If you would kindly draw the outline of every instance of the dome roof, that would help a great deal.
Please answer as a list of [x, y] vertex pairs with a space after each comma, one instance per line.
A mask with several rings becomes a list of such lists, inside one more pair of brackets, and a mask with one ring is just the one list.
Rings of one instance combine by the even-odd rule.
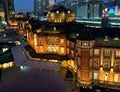
[[92, 34], [88, 28], [84, 28], [80, 33], [78, 37], [79, 40], [88, 41], [94, 40], [94, 38]]
[[52, 10], [48, 12], [46, 17], [48, 22], [57, 23], [71, 22], [73, 22], [75, 20], [75, 16], [74, 12], [69, 9], [65, 8], [64, 6], [60, 5], [59, 7], [55, 8]]

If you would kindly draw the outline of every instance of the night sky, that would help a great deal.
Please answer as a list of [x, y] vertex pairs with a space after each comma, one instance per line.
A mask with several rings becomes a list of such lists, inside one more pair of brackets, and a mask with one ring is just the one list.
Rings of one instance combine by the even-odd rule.
[[[14, 0], [15, 8], [15, 13], [21, 12], [25, 12], [23, 13], [28, 12], [33, 12], [34, 8], [33, 10], [34, 6], [33, 3], [34, 5], [34, 0]], [[57, 0], [57, 2], [62, 1], [64, 0]]]

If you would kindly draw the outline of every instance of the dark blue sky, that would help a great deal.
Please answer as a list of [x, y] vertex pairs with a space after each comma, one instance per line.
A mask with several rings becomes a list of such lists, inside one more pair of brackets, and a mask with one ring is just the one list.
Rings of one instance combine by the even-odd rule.
[[[33, 2], [34, 4], [34, 0], [14, 0], [15, 8], [15, 13], [22, 12], [33, 12], [34, 8], [33, 10], [34, 7]], [[57, 2], [62, 1], [64, 0], [57, 0]]]

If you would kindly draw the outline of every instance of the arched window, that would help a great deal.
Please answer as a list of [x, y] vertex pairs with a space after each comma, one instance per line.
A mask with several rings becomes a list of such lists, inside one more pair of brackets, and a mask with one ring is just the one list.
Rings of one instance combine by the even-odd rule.
[[114, 65], [115, 68], [120, 68], [120, 59], [116, 59]]
[[93, 66], [95, 67], [99, 67], [100, 59], [98, 58], [94, 58], [94, 61]]
[[104, 59], [104, 66], [105, 68], [109, 68], [110, 66], [110, 60], [111, 59], [108, 58]]

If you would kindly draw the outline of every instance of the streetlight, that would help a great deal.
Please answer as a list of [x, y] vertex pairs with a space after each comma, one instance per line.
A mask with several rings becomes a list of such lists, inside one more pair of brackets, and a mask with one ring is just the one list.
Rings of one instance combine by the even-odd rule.
[[107, 92], [108, 92], [108, 90], [105, 82], [106, 82], [108, 75], [108, 73], [105, 73], [104, 78], [104, 86]]

